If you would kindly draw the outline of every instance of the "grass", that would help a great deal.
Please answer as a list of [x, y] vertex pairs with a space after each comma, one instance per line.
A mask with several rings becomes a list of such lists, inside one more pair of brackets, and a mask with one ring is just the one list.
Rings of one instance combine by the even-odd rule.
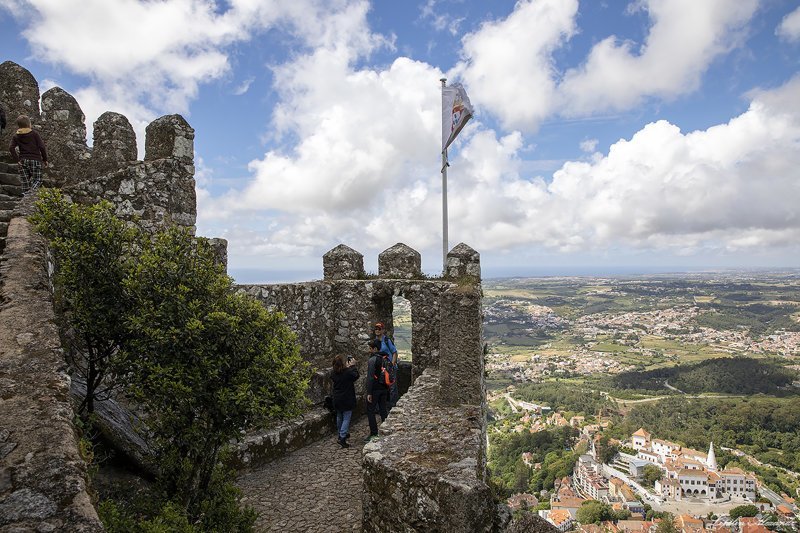
[[593, 351], [608, 353], [623, 353], [629, 351], [630, 347], [623, 345], [617, 344], [613, 342], [603, 341], [605, 342], [600, 342], [590, 348]]

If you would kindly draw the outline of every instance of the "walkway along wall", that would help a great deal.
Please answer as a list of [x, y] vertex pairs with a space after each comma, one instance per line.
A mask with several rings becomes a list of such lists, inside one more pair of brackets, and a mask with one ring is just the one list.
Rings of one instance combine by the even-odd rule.
[[[323, 258], [324, 281], [273, 285], [244, 285], [239, 288], [262, 302], [266, 307], [283, 312], [299, 340], [304, 357], [326, 373], [335, 354], [358, 355], [363, 376], [367, 358], [367, 345], [374, 322], [383, 321], [392, 332], [392, 296], [403, 296], [411, 302], [412, 324], [413, 384], [380, 427], [380, 437], [365, 445], [363, 464], [364, 475], [363, 526], [365, 531], [475, 532], [492, 530], [497, 522], [495, 505], [486, 480], [485, 434], [486, 420], [479, 254], [464, 244], [457, 245], [447, 256], [447, 275], [441, 279], [425, 279], [420, 272], [420, 254], [401, 242], [380, 254], [378, 277], [365, 276], [362, 254], [342, 244], [331, 250]], [[267, 447], [263, 438], [258, 444]]]
[[72, 422], [74, 415], [70, 399], [70, 379], [67, 374], [51, 301], [44, 242], [33, 230], [24, 215], [30, 207], [30, 199], [26, 199], [10, 223], [7, 243], [0, 268], [3, 283], [0, 295], [0, 440], [0, 531], [45, 531], [84, 532], [101, 531], [102, 527], [87, 493], [87, 475], [85, 462], [79, 451]]

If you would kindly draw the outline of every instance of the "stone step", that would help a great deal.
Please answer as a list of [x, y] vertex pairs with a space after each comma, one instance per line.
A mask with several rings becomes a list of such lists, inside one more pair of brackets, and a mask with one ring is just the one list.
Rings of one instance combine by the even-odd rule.
[[0, 173], [5, 173], [14, 174], [18, 173], [18, 165], [14, 163], [0, 162]]
[[11, 220], [13, 212], [12, 210], [6, 210], [0, 209], [0, 222], [8, 222]]
[[0, 184], [12, 185], [17, 186], [21, 186], [22, 182], [20, 176], [16, 173], [4, 172], [0, 168]]
[[0, 236], [4, 237], [7, 236], [8, 226], [9, 226], [8, 222], [0, 222]]
[[12, 210], [16, 207], [19, 202], [18, 198], [13, 200], [0, 200], [0, 211], [3, 211]]
[[0, 184], [0, 195], [8, 195], [14, 197], [18, 197], [16, 198], [22, 197], [23, 193], [22, 187], [13, 185]]

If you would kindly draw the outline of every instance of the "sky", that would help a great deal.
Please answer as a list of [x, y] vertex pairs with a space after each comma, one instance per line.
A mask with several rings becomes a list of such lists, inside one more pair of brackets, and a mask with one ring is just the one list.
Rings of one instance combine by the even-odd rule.
[[351, 0], [0, 0], [0, 60], [13, 60], [30, 70], [45, 90], [58, 85], [76, 97], [90, 124], [105, 110], [125, 113], [135, 128], [142, 157], [145, 125], [159, 116], [180, 112], [194, 128], [199, 235], [228, 239], [229, 272], [240, 282], [320, 278], [323, 254], [342, 242], [364, 254], [367, 272], [377, 272], [377, 254], [400, 241], [421, 252], [424, 271], [436, 275], [442, 269], [441, 78], [464, 85], [476, 114], [450, 148], [448, 175], [449, 247], [464, 242], [480, 252], [484, 276], [800, 267], [800, 3], [796, 0], [491, 0], [355, 1]]

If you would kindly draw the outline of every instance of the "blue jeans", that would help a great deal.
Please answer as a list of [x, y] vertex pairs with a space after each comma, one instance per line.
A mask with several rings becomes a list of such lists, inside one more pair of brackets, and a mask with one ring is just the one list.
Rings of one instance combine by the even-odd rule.
[[336, 410], [336, 423], [339, 436], [340, 439], [345, 439], [349, 431], [349, 428], [352, 415], [352, 410], [344, 411], [340, 411]]

